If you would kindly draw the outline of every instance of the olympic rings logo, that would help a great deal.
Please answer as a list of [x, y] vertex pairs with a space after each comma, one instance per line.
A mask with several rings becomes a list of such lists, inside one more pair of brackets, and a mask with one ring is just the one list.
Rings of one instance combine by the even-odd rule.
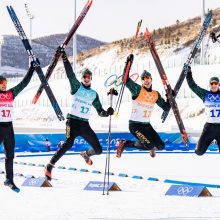
[[0, 99], [5, 99], [10, 100], [12, 97], [10, 93], [0, 93]]
[[177, 189], [177, 193], [180, 195], [186, 195], [191, 192], [192, 192], [194, 188], [192, 187], [182, 186]]
[[38, 179], [31, 178], [28, 183], [30, 185], [28, 186], [33, 186], [38, 184]]
[[215, 95], [211, 94], [208, 94], [208, 99], [211, 101], [220, 101], [220, 95], [219, 94]]
[[[122, 84], [122, 80], [123, 74], [119, 76], [115, 75], [117, 74], [113, 74], [109, 76], [105, 81], [104, 86], [107, 87], [114, 85], [117, 87], [121, 85]], [[138, 73], [134, 73], [130, 75], [129, 78], [131, 78], [135, 83], [138, 80], [139, 76], [139, 74]]]
[[156, 96], [153, 94], [151, 94], [147, 92], [146, 93], [145, 92], [143, 96], [144, 96], [147, 100], [152, 101], [156, 100]]
[[78, 95], [79, 93], [79, 96], [84, 98], [87, 99], [92, 100], [90, 99], [95, 99], [96, 95], [96, 93], [95, 92], [89, 93], [87, 92], [89, 91], [83, 90], [79, 90]]

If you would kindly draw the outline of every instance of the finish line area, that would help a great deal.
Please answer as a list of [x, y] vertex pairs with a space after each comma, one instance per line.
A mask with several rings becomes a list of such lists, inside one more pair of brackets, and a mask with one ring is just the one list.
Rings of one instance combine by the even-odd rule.
[[[22, 191], [18, 194], [15, 193], [3, 186], [4, 174], [0, 174], [0, 194], [1, 198], [7, 198], [2, 205], [2, 210], [7, 210], [8, 204], [17, 205], [19, 211], [16, 216], [19, 219], [24, 219], [28, 214], [32, 214], [33, 219], [53, 219], [64, 218], [69, 219], [73, 218], [78, 219], [145, 219], [182, 219], [191, 220], [202, 219], [215, 220], [220, 219], [220, 190], [218, 187], [220, 183], [218, 168], [219, 158], [219, 154], [206, 154], [200, 157], [192, 153], [165, 153], [167, 154], [158, 153], [155, 158], [151, 158], [148, 152], [122, 154], [120, 159], [115, 157], [115, 154], [111, 154], [110, 167], [110, 173], [115, 174], [110, 176], [110, 182], [114, 182], [120, 187], [121, 191], [110, 191], [109, 195], [103, 196], [101, 191], [90, 191], [84, 190], [85, 186], [91, 181], [103, 181], [106, 155], [104, 154], [92, 157], [93, 161], [92, 167], [87, 165], [78, 153], [65, 154], [56, 164], [56, 168], [52, 170], [52, 179], [51, 183], [53, 187], [29, 187], [21, 186], [27, 176], [31, 175], [37, 178], [44, 175], [44, 167], [49, 161], [53, 152], [47, 153], [17, 153], [14, 161], [15, 177], [15, 181]], [[200, 198], [173, 196], [166, 196], [165, 194], [174, 182], [164, 182], [166, 180], [178, 181], [190, 183], [198, 183], [209, 184], [206, 186], [213, 197]], [[0, 170], [4, 170], [4, 155], [1, 154]], [[7, 216], [11, 217], [8, 210]], [[156, 177], [160, 181], [154, 181]], [[88, 207], [91, 207], [91, 211], [88, 211]], [[27, 201], [31, 201], [29, 206]]]

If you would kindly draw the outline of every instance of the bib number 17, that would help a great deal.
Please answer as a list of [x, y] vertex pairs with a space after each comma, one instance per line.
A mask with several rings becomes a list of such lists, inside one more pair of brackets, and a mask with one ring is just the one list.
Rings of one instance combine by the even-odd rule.
[[89, 108], [87, 107], [82, 106], [81, 109], [81, 113], [87, 114], [89, 112]]
[[11, 111], [9, 110], [3, 110], [1, 111], [2, 115], [3, 118], [8, 117], [6, 118], [11, 117]]
[[220, 117], [220, 109], [215, 109], [217, 110], [212, 110], [210, 111], [211, 115], [211, 117]]

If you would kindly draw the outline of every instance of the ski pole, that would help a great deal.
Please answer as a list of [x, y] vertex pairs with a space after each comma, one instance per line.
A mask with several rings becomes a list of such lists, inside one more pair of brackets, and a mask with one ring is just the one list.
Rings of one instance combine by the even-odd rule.
[[[110, 163], [110, 150], [111, 134], [111, 118], [112, 118], [110, 114], [109, 122], [108, 137], [108, 141], [106, 157], [105, 168], [104, 178], [103, 187], [103, 195], [105, 195], [104, 191], [105, 189], [106, 179], [106, 175], [108, 175], [107, 182], [107, 195], [109, 195], [109, 179]], [[109, 92], [108, 91], [107, 95], [110, 95], [110, 107], [112, 108], [113, 99], [113, 95], [117, 96], [118, 94], [117, 90], [116, 90], [113, 88], [111, 88]]]

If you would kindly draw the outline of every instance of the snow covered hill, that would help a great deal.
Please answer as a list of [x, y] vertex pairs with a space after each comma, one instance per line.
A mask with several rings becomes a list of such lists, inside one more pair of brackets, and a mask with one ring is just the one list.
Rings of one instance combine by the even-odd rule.
[[[0, 48], [1, 52], [1, 66], [10, 66], [18, 68], [26, 69], [28, 66], [28, 57], [23, 45], [21, 41], [19, 36], [7, 35], [3, 35], [1, 38], [1, 44], [2, 44]], [[56, 49], [64, 40], [67, 34], [54, 34], [56, 35], [51, 35], [39, 38], [32, 39], [32, 45], [34, 52], [39, 59], [43, 67], [49, 64]], [[92, 38], [80, 35], [77, 35], [77, 52], [79, 53], [89, 49], [98, 47], [106, 43]], [[67, 48], [67, 53], [71, 55], [73, 50], [72, 47], [72, 40]]]
[[[123, 48], [120, 41], [107, 44], [80, 54], [78, 57], [77, 67], [76, 71], [79, 81], [81, 76], [80, 73], [85, 67], [91, 69], [94, 75], [93, 78], [92, 87], [96, 89], [105, 108], [109, 106], [107, 94], [108, 89], [104, 85], [105, 80], [112, 74], [116, 74], [119, 76], [122, 74], [126, 58], [130, 52], [130, 48], [123, 44]], [[30, 84], [15, 100], [16, 111], [15, 112], [15, 128], [21, 127], [32, 128], [47, 128], [52, 130], [63, 131], [65, 127], [65, 122], [59, 122], [55, 115], [48, 99], [44, 92], [39, 102], [36, 106], [31, 104], [32, 99], [40, 83], [36, 74]], [[195, 18], [171, 27], [172, 30], [176, 32], [185, 30], [187, 26], [191, 29], [196, 26], [192, 36], [184, 37], [187, 34], [182, 34], [183, 37], [180, 39], [178, 44], [174, 43], [169, 45], [157, 43], [157, 48], [169, 80], [173, 88], [181, 72], [183, 65], [186, 61], [195, 38], [199, 31], [199, 18]], [[205, 122], [204, 106], [201, 100], [192, 93], [185, 81], [178, 95], [177, 102], [185, 125], [188, 131], [196, 131], [200, 132]], [[220, 77], [220, 43], [213, 44], [207, 35], [204, 40], [206, 43], [206, 59], [203, 65], [198, 64], [199, 53], [192, 67], [193, 75], [196, 82], [203, 88], [208, 88], [208, 81], [211, 76], [216, 76]], [[141, 34], [137, 48], [134, 52], [134, 62], [132, 66], [131, 73], [140, 73], [145, 69], [151, 72], [153, 77], [153, 88], [159, 91], [165, 99], [164, 90], [157, 70], [148, 49], [139, 48], [144, 34]], [[70, 88], [62, 62], [59, 62], [49, 82], [64, 114], [68, 114], [71, 104]], [[127, 131], [131, 105], [131, 96], [126, 88], [123, 101], [118, 118], [114, 118], [112, 123], [113, 131]], [[164, 124], [161, 123], [161, 118], [162, 111], [156, 106], [151, 121], [154, 127], [159, 131], [178, 131], [177, 125], [173, 114], [171, 113]], [[90, 122], [93, 128], [97, 131], [107, 131], [108, 127], [108, 118], [100, 118], [93, 110]], [[21, 78], [10, 79], [9, 87], [15, 85]], [[215, 9], [215, 18], [219, 16], [220, 9]], [[127, 44], [132, 40], [126, 39]], [[165, 34], [165, 29], [160, 32]], [[71, 56], [69, 61], [73, 62]], [[46, 73], [47, 66], [44, 70]], [[114, 108], [116, 100], [114, 100]]]

